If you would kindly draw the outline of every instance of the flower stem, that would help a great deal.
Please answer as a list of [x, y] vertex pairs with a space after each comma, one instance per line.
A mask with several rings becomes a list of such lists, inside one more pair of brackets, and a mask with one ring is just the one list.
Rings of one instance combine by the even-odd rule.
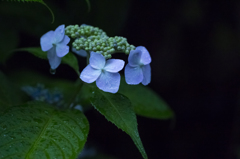
[[87, 61], [87, 66], [89, 64], [90, 52], [89, 51], [85, 51], [87, 52], [87, 59], [86, 57]]

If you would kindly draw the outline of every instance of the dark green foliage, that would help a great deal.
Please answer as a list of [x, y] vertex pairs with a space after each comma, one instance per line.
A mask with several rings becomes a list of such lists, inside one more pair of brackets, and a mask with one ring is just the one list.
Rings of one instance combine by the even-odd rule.
[[10, 82], [4, 74], [0, 71], [0, 112], [5, 109], [13, 105], [19, 104], [25, 101], [26, 97], [26, 95], [17, 88], [14, 84]]
[[[42, 4], [47, 7], [47, 8], [50, 12], [52, 16], [52, 23], [53, 23], [55, 18], [53, 12], [52, 11], [46, 3], [42, 0], [16, 0], [19, 2], [37, 2]], [[17, 1], [15, 0], [6, 0], [9, 1]]]
[[125, 79], [122, 78], [121, 81], [119, 92], [129, 98], [134, 108], [135, 113], [142, 116], [159, 119], [168, 119], [173, 117], [174, 115], [173, 111], [171, 109], [166, 102], [153, 91], [147, 87], [140, 84], [138, 85], [130, 85], [126, 84]]
[[[91, 90], [88, 84], [82, 83], [82, 81], [78, 80], [76, 82], [68, 80], [60, 79], [53, 79], [42, 74], [36, 72], [30, 71], [17, 70], [17, 71], [11, 73], [9, 77], [10, 77], [10, 81], [11, 80], [15, 83], [21, 88], [25, 86], [30, 86], [35, 87], [39, 84], [45, 85], [43, 86], [50, 91], [56, 90], [62, 93], [63, 97], [63, 107], [69, 107], [69, 102], [70, 104], [74, 103], [76, 105], [80, 105], [84, 108], [89, 108], [90, 106], [90, 102]], [[80, 90], [79, 89], [81, 83], [83, 84]]]
[[105, 116], [107, 120], [111, 121], [114, 124], [119, 128], [126, 132], [132, 139], [142, 155], [144, 159], [148, 158], [143, 146], [141, 140], [139, 136], [137, 125], [137, 120], [130, 101], [123, 95], [116, 93], [118, 94], [114, 94], [103, 92], [97, 88], [93, 90], [92, 95], [93, 93], [91, 100], [92, 105], [103, 115]]
[[[62, 63], [68, 64], [71, 67], [75, 70], [79, 77], [80, 74], [78, 64], [77, 58], [72, 54], [74, 53], [69, 52], [67, 55], [62, 58]], [[15, 50], [16, 51], [26, 51], [34, 55], [35, 56], [40, 58], [43, 59], [47, 60], [47, 52], [43, 52], [40, 47], [35, 47], [33, 48], [23, 48]]]
[[89, 125], [87, 120], [85, 116], [79, 111], [75, 110], [68, 110], [60, 111], [62, 110], [57, 110], [49, 105], [39, 102], [31, 102], [33, 103], [24, 104], [16, 106], [11, 107], [0, 113], [1, 118], [0, 119], [0, 158], [6, 158], [13, 159], [18, 158], [33, 159], [49, 159], [56, 158], [61, 159], [66, 158], [71, 159], [75, 159], [83, 148], [86, 141], [89, 129]]
[[2, 31], [3, 30], [5, 30], [0, 33], [1, 37], [0, 35], [0, 46], [1, 44], [0, 51], [0, 63], [3, 63], [3, 65], [10, 56], [11, 56], [12, 52], [13, 49], [16, 48], [19, 42], [19, 37], [17, 31], [13, 29], [8, 29], [8, 27], [6, 26], [1, 26]]

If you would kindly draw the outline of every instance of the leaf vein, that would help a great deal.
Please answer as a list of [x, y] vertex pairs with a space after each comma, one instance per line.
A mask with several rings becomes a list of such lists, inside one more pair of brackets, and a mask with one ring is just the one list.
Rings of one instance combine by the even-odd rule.
[[28, 155], [31, 154], [37, 144], [40, 140], [41, 136], [45, 133], [45, 131], [47, 128], [50, 122], [51, 121], [54, 114], [54, 112], [52, 112], [52, 114], [47, 121], [42, 130], [42, 132], [41, 130], [36, 140], [33, 144], [31, 148], [29, 150], [27, 154], [26, 158], [28, 158]]
[[68, 139], [63, 135], [61, 133], [54, 129], [51, 130], [54, 130], [56, 132], [65, 139], [69, 142], [72, 148], [73, 150], [74, 148], [74, 146], [69, 139]]
[[[129, 127], [127, 128], [134, 131], [134, 129], [133, 129], [128, 125], [126, 121], [122, 116], [118, 110], [107, 96], [105, 96], [100, 90], [101, 93], [108, 101], [113, 107], [116, 111], [118, 115], [119, 115], [123, 122], [126, 127]], [[128, 131], [127, 133], [129, 133]]]
[[[54, 143], [56, 146], [56, 148], [57, 146], [60, 151], [64, 159], [65, 159], [65, 155], [63, 151], [60, 146], [55, 142], [57, 141], [55, 141], [51, 138], [47, 138], [43, 136], [42, 138], [44, 138], [48, 140], [51, 140], [53, 144]], [[44, 150], [47, 152], [45, 148]]]

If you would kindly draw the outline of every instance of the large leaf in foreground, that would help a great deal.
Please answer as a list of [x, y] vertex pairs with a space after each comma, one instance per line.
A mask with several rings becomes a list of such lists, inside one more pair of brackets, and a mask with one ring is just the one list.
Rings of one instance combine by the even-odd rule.
[[[78, 75], [79, 76], [80, 74], [78, 64], [77, 58], [73, 55], [74, 54], [70, 52], [62, 58], [62, 63], [64, 63], [68, 65], [74, 69]], [[47, 52], [43, 52], [40, 47], [32, 47], [30, 48], [23, 48], [15, 50], [16, 51], [26, 51], [34, 55], [39, 58], [47, 60]]]
[[173, 111], [171, 109], [166, 102], [153, 91], [149, 88], [145, 86], [141, 85], [130, 85], [126, 84], [125, 80], [123, 79], [122, 78], [120, 87], [119, 92], [129, 98], [134, 108], [135, 113], [142, 116], [159, 119], [168, 119], [173, 117], [174, 115]]
[[30, 103], [11, 107], [0, 113], [0, 158], [7, 158], [44, 159], [52, 159], [54, 158], [61, 159], [65, 158], [70, 159], [75, 159], [83, 148], [86, 141], [89, 129], [89, 125], [87, 119], [81, 112], [76, 110], [72, 111], [68, 110], [64, 111], [57, 110], [49, 105], [43, 103], [37, 102]]
[[147, 155], [145, 151], [140, 138], [139, 135], [137, 127], [137, 121], [136, 116], [132, 108], [130, 101], [124, 96], [120, 94], [113, 94], [104, 92], [96, 88], [93, 93], [93, 95], [91, 99], [90, 99], [92, 104], [101, 114], [105, 116], [107, 120], [111, 121], [113, 123], [119, 128], [126, 132], [130, 136], [141, 153], [144, 159], [147, 159]]

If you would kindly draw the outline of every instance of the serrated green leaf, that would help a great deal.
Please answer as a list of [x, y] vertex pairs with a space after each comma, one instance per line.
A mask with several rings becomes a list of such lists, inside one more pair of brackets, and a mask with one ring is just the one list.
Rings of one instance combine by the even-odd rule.
[[63, 111], [54, 109], [51, 105], [46, 104], [38, 102], [34, 102], [26, 104], [10, 107], [0, 114], [0, 159], [6, 158], [11, 159], [21, 158], [28, 159], [51, 159], [55, 158], [60, 159], [76, 159], [78, 155], [83, 148], [86, 141], [89, 130], [89, 126], [88, 122], [86, 118], [80, 111], [74, 110], [67, 110]]
[[[68, 65], [74, 69], [78, 75], [79, 76], [80, 74], [79, 70], [78, 63], [76, 56], [72, 55], [74, 54], [70, 52], [62, 58], [62, 63], [64, 63]], [[42, 59], [48, 60], [47, 57], [47, 53], [42, 51], [40, 47], [33, 47], [31, 48], [23, 48], [15, 50], [13, 51], [26, 51]]]
[[144, 159], [147, 159], [147, 155], [145, 151], [140, 138], [139, 135], [137, 127], [137, 121], [136, 116], [132, 108], [130, 101], [123, 95], [116, 93], [118, 94], [113, 94], [104, 92], [96, 88], [94, 91], [92, 96], [90, 100], [92, 104], [101, 114], [105, 116], [107, 120], [111, 121], [113, 123], [119, 128], [126, 132], [132, 139], [142, 155]]
[[13, 105], [19, 104], [25, 101], [26, 97], [25, 99], [26, 96], [24, 96], [23, 92], [16, 88], [14, 84], [10, 82], [4, 74], [0, 71], [0, 111], [9, 107]]
[[138, 115], [139, 115], [151, 118], [162, 119], [168, 119], [173, 117], [174, 115], [173, 111], [171, 109], [166, 102], [153, 91], [149, 88], [145, 86], [139, 85], [130, 85], [126, 84], [125, 80], [123, 78], [121, 81], [119, 92], [129, 98], [134, 108], [135, 113]]
[[[53, 13], [50, 7], [42, 0], [17, 0], [19, 2], [37, 2], [43, 4], [46, 8], [47, 6], [47, 8], [50, 12], [52, 16], [52, 24], [54, 22], [55, 18]], [[9, 0], [11, 1], [16, 1], [16, 0]], [[8, 1], [10, 1], [8, 0], [6, 0]]]

